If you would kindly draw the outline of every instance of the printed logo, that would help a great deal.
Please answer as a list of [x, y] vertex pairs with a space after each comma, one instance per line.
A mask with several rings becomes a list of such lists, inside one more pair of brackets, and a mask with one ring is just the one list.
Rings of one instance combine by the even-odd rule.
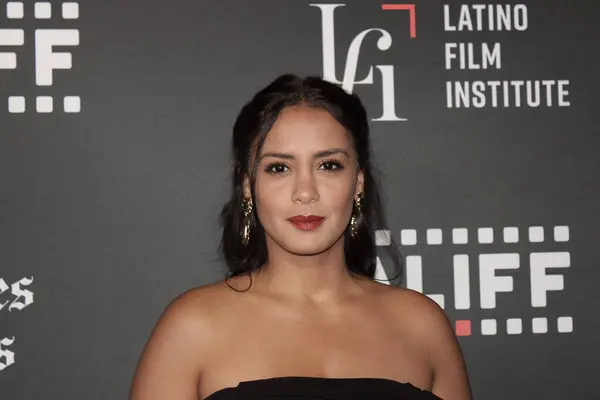
[[15, 363], [15, 353], [11, 351], [4, 348], [10, 346], [14, 343], [15, 339], [14, 337], [10, 338], [6, 338], [0, 339], [0, 372]]
[[[310, 6], [317, 7], [321, 10], [322, 32], [323, 67], [323, 79], [341, 85], [346, 92], [353, 93], [354, 85], [361, 84], [373, 84], [375, 80], [373, 66], [377, 69], [381, 78], [381, 83], [383, 110], [381, 117], [372, 119], [374, 121], [404, 121], [408, 119], [397, 116], [395, 106], [395, 88], [394, 65], [370, 65], [367, 76], [357, 81], [357, 68], [363, 42], [366, 36], [372, 33], [380, 35], [376, 45], [380, 51], [388, 51], [392, 45], [392, 36], [387, 30], [379, 28], [372, 28], [364, 30], [356, 35], [350, 44], [346, 57], [343, 75], [341, 81], [336, 77], [336, 70], [335, 49], [336, 45], [335, 34], [335, 21], [334, 14], [336, 9], [346, 4], [310, 4]], [[382, 4], [382, 11], [393, 10], [408, 11], [410, 27], [409, 31], [412, 39], [416, 37], [415, 4]]]
[[[529, 16], [528, 7], [524, 4], [464, 4], [455, 6], [443, 5], [444, 29], [447, 38], [454, 40], [444, 44], [445, 70], [473, 71], [488, 70], [487, 79], [446, 80], [446, 107], [450, 109], [492, 107], [490, 108], [555, 107], [570, 107], [569, 92], [570, 81], [566, 79], [506, 79], [506, 75], [496, 75], [493, 70], [501, 70], [507, 61], [503, 56], [501, 42], [472, 42], [474, 37], [473, 32], [488, 32], [485, 40], [499, 39], [503, 37], [496, 33], [512, 31], [526, 36], [529, 28]], [[468, 38], [469, 42], [455, 42], [461, 38]], [[454, 73], [454, 77], [463, 75]]]
[[[53, 52], [53, 46], [79, 46], [79, 29], [36, 29], [34, 36], [33, 56], [35, 61], [35, 84], [40, 87], [49, 87], [53, 85], [54, 75], [55, 70], [67, 70], [72, 68], [72, 54], [68, 52]], [[62, 20], [75, 20], [79, 18], [79, 4], [75, 2], [63, 2], [60, 13], [52, 9], [58, 7], [57, 3], [43, 2], [34, 2], [32, 12], [34, 19], [47, 20], [53, 18], [53, 12], [59, 15]], [[24, 46], [28, 48], [25, 42], [25, 33], [23, 29], [0, 29], [0, 47], [5, 46], [13, 47], [18, 46]], [[27, 15], [24, 2], [8, 1], [5, 8], [7, 20], [23, 20]], [[8, 96], [8, 113], [26, 113], [28, 101], [32, 101], [17, 93]], [[55, 97], [46, 95], [40, 95], [35, 98], [35, 109], [37, 113], [52, 113], [55, 109]], [[6, 52], [0, 52], [0, 70], [14, 70], [18, 68], [19, 62], [17, 55], [13, 50]], [[63, 111], [67, 113], [79, 113], [81, 109], [81, 98], [77, 95], [62, 95]], [[3, 73], [0, 78], [6, 79]]]
[[[25, 277], [9, 286], [7, 285], [3, 278], [0, 278], [0, 311], [6, 308], [10, 311], [15, 310], [15, 309], [20, 311], [33, 303], [33, 292], [22, 288], [29, 286], [33, 283], [33, 277], [29, 278]], [[12, 301], [7, 300], [2, 302], [2, 295], [8, 291], [14, 296]]]
[[[30, 286], [33, 282], [33, 277], [29, 278], [25, 277], [9, 286], [2, 277], [0, 280], [0, 312], [4, 309], [11, 311], [16, 310], [21, 311], [34, 302], [34, 292], [23, 288]], [[15, 337], [6, 337], [2, 338], [0, 335], [0, 372], [15, 363], [15, 353], [7, 348], [15, 343]], [[3, 300], [8, 291], [14, 298], [11, 300]]]
[[[476, 257], [479, 278], [475, 288], [471, 288], [471, 278], [473, 255], [460, 250], [460, 246], [469, 244], [469, 232], [467, 228], [454, 228], [451, 233], [452, 243], [456, 248], [449, 263], [452, 269], [453, 283], [453, 308], [460, 311], [473, 309], [472, 299], [473, 289], [479, 292], [479, 309], [496, 309], [497, 303], [514, 291], [514, 278], [509, 273], [522, 269], [525, 262], [522, 254], [515, 252], [500, 253], [486, 250], [486, 246], [493, 246], [495, 229], [489, 227], [477, 228], [477, 243], [482, 246]], [[529, 251], [526, 256], [529, 266], [528, 298], [534, 311], [548, 308], [548, 292], [559, 292], [564, 290], [564, 276], [560, 273], [562, 268], [571, 268], [570, 252], [561, 249], [557, 251]], [[423, 257], [418, 254], [413, 254], [418, 247], [417, 230], [404, 228], [401, 232], [402, 251], [405, 255], [405, 284], [407, 288], [424, 293], [423, 270]], [[508, 335], [523, 334], [523, 318], [519, 316], [511, 316], [507, 318], [489, 318], [480, 320], [480, 334], [485, 335], [497, 335], [501, 329]], [[550, 242], [552, 246], [569, 242], [569, 226], [554, 226], [552, 241], [545, 240], [545, 231], [543, 226], [531, 226], [528, 230], [528, 241], [532, 247], [539, 243]], [[528, 325], [533, 334], [543, 334], [549, 332], [549, 316], [541, 314], [528, 320]], [[562, 315], [554, 317], [554, 331], [560, 333], [570, 333], [573, 329], [573, 316]], [[428, 246], [438, 246], [443, 244], [443, 229], [426, 229], [424, 243]], [[461, 319], [454, 322], [457, 336], [468, 336], [472, 334], [472, 319]], [[519, 227], [503, 227], [502, 232], [502, 243], [519, 243]], [[390, 231], [376, 231], [377, 246], [390, 246]], [[426, 294], [442, 308], [447, 309], [449, 305], [444, 294]], [[387, 274], [379, 258], [375, 278], [387, 283]], [[503, 323], [505, 328], [498, 328], [499, 323]]]

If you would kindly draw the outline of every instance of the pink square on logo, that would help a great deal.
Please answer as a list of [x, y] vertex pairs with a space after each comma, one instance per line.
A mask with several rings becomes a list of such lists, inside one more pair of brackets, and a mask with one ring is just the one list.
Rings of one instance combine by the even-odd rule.
[[457, 320], [455, 324], [456, 326], [456, 335], [459, 336], [470, 336], [471, 334], [471, 321], [469, 320]]

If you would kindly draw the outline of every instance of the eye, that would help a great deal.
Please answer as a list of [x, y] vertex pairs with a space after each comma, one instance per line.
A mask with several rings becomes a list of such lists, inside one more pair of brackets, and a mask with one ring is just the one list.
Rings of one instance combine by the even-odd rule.
[[342, 170], [345, 167], [339, 162], [335, 160], [328, 160], [323, 162], [319, 167], [325, 170], [332, 171]]
[[285, 164], [277, 162], [278, 163], [274, 163], [268, 164], [265, 168], [265, 172], [272, 174], [284, 173], [285, 172], [289, 169]]

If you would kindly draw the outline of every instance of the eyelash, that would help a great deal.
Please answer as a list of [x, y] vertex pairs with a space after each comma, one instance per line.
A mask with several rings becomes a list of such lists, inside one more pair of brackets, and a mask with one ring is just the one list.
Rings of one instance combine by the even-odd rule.
[[[331, 172], [336, 172], [345, 168], [339, 161], [331, 159], [332, 160], [326, 160], [321, 163], [320, 167], [327, 164], [331, 164], [334, 168], [325, 169], [326, 171]], [[275, 171], [272, 169], [281, 167], [288, 168], [288, 166], [281, 162], [276, 162], [270, 164], [265, 167], [265, 172], [272, 174], [278, 174], [286, 171]]]

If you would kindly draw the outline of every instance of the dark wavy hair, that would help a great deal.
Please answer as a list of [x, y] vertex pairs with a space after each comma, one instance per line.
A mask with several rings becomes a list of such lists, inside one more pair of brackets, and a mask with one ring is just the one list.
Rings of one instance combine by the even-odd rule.
[[[364, 197], [362, 201], [362, 212], [358, 220], [357, 234], [353, 239], [347, 227], [344, 236], [344, 251], [347, 268], [352, 272], [374, 279], [376, 268], [377, 247], [375, 240], [375, 230], [387, 230], [371, 155], [368, 120], [365, 108], [357, 95], [348, 93], [339, 86], [317, 77], [299, 77], [290, 73], [279, 77], [259, 92], [243, 107], [234, 124], [232, 141], [233, 161], [231, 198], [223, 207], [220, 218], [223, 229], [220, 250], [227, 264], [229, 278], [258, 270], [267, 260], [268, 254], [264, 229], [257, 218], [255, 207], [251, 215], [251, 233], [248, 245], [242, 243], [243, 219], [243, 190], [244, 178], [248, 176], [251, 188], [253, 204], [256, 205], [254, 193], [256, 171], [263, 144], [268, 133], [281, 112], [286, 107], [301, 105], [324, 109], [344, 127], [351, 136], [358, 159], [358, 164], [364, 175]], [[389, 252], [395, 270], [401, 274], [402, 258], [392, 238], [391, 245], [383, 248]]]

